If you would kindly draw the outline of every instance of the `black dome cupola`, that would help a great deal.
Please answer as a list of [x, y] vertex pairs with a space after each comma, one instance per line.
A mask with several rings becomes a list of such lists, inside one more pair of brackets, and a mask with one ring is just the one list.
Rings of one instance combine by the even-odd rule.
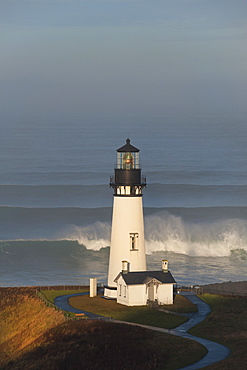
[[130, 144], [130, 139], [128, 139], [130, 138], [126, 139], [126, 144], [122, 147], [118, 149], [117, 148], [117, 152], [137, 152], [141, 151], [139, 149], [135, 147]]
[[114, 193], [115, 195], [132, 196], [138, 196], [142, 195], [142, 188], [146, 186], [146, 180], [143, 178], [141, 178], [141, 170], [139, 160], [139, 149], [135, 147], [130, 144], [130, 139], [128, 138], [125, 145], [118, 149], [117, 150], [117, 164], [115, 168], [115, 176], [110, 178], [110, 186], [115, 189]]

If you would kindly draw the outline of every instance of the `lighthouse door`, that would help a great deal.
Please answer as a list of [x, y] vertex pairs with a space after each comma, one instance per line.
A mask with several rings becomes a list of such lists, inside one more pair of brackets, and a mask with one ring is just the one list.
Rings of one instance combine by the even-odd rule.
[[148, 298], [150, 301], [154, 301], [154, 284], [152, 281], [148, 286]]

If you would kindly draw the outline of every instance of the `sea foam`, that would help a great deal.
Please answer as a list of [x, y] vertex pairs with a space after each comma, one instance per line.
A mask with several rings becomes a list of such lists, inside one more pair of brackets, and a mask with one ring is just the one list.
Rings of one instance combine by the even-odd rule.
[[[168, 212], [164, 212], [145, 217], [145, 241], [147, 254], [151, 254], [158, 251], [171, 252], [192, 256], [213, 257], [228, 257], [232, 255], [233, 251], [242, 250], [244, 256], [247, 251], [247, 220], [237, 219], [229, 219], [210, 222], [187, 222], [181, 217], [173, 215]], [[109, 222], [96, 222], [88, 226], [79, 227], [74, 225], [69, 226], [60, 236], [61, 239], [76, 240], [90, 250], [99, 250], [110, 245], [110, 235], [111, 227]]]
[[75, 240], [81, 245], [83, 245], [88, 249], [97, 251], [101, 249], [110, 245], [110, 224], [105, 222], [95, 222], [94, 224], [87, 226], [81, 227], [74, 225], [70, 225], [65, 232], [61, 234], [60, 239]]
[[146, 223], [146, 249], [148, 254], [157, 251], [167, 251], [185, 254], [190, 256], [219, 257], [230, 256], [233, 250], [241, 249], [247, 252], [247, 220], [235, 219], [220, 220], [212, 222], [190, 223], [186, 222], [180, 217], [165, 213], [162, 217], [153, 215], [147, 218]]

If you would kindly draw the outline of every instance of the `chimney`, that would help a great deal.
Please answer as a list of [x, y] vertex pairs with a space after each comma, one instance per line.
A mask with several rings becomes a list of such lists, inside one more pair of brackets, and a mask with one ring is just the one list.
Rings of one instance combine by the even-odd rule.
[[164, 260], [166, 259], [162, 260], [162, 270], [164, 273], [168, 272], [168, 260]]
[[129, 265], [130, 265], [128, 261], [124, 260], [122, 262], [122, 273], [127, 274], [129, 271]]

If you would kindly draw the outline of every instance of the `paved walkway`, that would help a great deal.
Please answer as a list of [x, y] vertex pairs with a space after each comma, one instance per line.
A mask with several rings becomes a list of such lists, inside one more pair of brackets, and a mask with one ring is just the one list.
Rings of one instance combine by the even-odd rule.
[[230, 353], [230, 349], [220, 344], [198, 337], [193, 336], [187, 333], [188, 330], [197, 324], [204, 320], [211, 311], [210, 306], [203, 301], [193, 293], [185, 292], [182, 294], [193, 303], [197, 305], [198, 311], [191, 319], [186, 322], [175, 329], [171, 331], [171, 334], [194, 340], [200, 343], [206, 347], [208, 351], [207, 355], [202, 359], [196, 363], [183, 368], [183, 370], [196, 370], [205, 367], [222, 360], [228, 357]]
[[[187, 329], [188, 330], [200, 322], [204, 320], [211, 310], [209, 306], [193, 293], [189, 292], [184, 292], [183, 295], [198, 307], [198, 312], [193, 315], [193, 317], [183, 324], [172, 330], [166, 329], [150, 326], [116, 320], [111, 321], [118, 323], [138, 326], [146, 328], [152, 330], [170, 334], [197, 341], [206, 347], [208, 351], [207, 355], [199, 361], [193, 364], [178, 370], [197, 370], [222, 360], [228, 357], [230, 353], [229, 348], [215, 342], [210, 341], [199, 337], [196, 337], [187, 333]], [[77, 313], [85, 313], [85, 315], [92, 319], [109, 319], [98, 315], [84, 311], [76, 309], [69, 305], [68, 299], [73, 296], [89, 294], [87, 292], [85, 293], [80, 293], [68, 295], [60, 296], [56, 298], [54, 302], [56, 306], [66, 311]]]
[[109, 320], [109, 318], [102, 316], [89, 312], [74, 308], [69, 303], [69, 298], [75, 296], [88, 295], [88, 292], [83, 292], [85, 293], [78, 293], [74, 294], [66, 295], [59, 296], [54, 299], [54, 304], [59, 308], [65, 311], [67, 311], [79, 314], [82, 313], [84, 313], [88, 318], [93, 319], [98, 319]]

